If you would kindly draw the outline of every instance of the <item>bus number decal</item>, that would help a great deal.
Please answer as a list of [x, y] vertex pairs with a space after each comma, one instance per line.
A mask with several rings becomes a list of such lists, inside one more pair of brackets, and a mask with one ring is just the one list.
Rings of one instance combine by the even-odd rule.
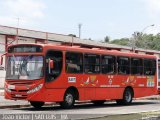
[[76, 82], [76, 77], [68, 77], [68, 82]]

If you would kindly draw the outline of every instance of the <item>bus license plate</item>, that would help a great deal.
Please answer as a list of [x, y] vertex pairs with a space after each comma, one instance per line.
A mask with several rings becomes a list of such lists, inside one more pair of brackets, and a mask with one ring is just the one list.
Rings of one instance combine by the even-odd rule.
[[19, 94], [15, 94], [15, 97], [21, 97], [23, 96]]

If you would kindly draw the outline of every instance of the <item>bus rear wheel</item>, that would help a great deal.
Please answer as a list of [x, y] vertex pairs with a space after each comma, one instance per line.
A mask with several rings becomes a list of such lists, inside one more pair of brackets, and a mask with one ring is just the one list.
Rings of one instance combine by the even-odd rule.
[[117, 100], [116, 99], [117, 104], [122, 105], [128, 105], [132, 103], [133, 96], [133, 92], [130, 88], [126, 88], [123, 95], [123, 99]]
[[44, 102], [32, 101], [30, 101], [30, 104], [35, 108], [41, 108], [44, 104]]
[[95, 105], [103, 105], [105, 101], [106, 100], [96, 100], [91, 102]]
[[73, 108], [75, 101], [75, 97], [74, 92], [71, 91], [71, 90], [67, 90], [69, 91], [65, 91], [67, 92], [65, 93], [63, 102], [60, 103], [61, 107], [67, 109]]

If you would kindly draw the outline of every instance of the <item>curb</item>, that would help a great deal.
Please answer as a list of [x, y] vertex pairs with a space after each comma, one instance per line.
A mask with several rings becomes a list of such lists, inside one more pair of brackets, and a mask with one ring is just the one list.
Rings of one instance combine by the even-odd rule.
[[26, 107], [30, 107], [32, 105], [27, 104], [29, 105], [9, 105], [11, 106], [8, 105], [0, 106], [0, 109], [13, 108], [19, 108]]
[[160, 94], [157, 95], [152, 97], [147, 97], [137, 98], [133, 98], [136, 100], [160, 100]]
[[[8, 105], [0, 106], [0, 109], [13, 108], [20, 108], [27, 107], [31, 107], [31, 105], [29, 104], [26, 104], [22, 105]], [[55, 103], [49, 103], [51, 104], [46, 104], [43, 106], [48, 106], [55, 105]]]
[[0, 96], [4, 96], [4, 92], [0, 92]]
[[[31, 105], [29, 104], [24, 104], [20, 105], [4, 105], [0, 106], [0, 109], [13, 108], [20, 108], [27, 107], [31, 107]], [[160, 100], [160, 97], [154, 97], [152, 98], [135, 98], [132, 100]], [[76, 104], [82, 104], [89, 103], [93, 103], [90, 101], [76, 101]], [[56, 103], [49, 103], [47, 104], [43, 105], [46, 106], [56, 105]], [[2, 92], [0, 92], [0, 96], [3, 96], [5, 94]], [[110, 101], [109, 101], [107, 102], [112, 102]]]
[[[15, 108], [19, 108], [28, 107], [33, 107], [29, 104], [25, 104], [23, 105], [8, 105], [0, 106], [0, 109]], [[87, 104], [92, 102], [86, 101], [88, 102], [81, 101], [83, 102], [76, 102], [77, 106], [79, 104], [85, 104], [86, 103]], [[52, 103], [48, 104], [43, 105], [46, 106], [56, 105], [56, 103]], [[155, 98], [151, 99], [152, 98], [148, 99], [141, 99], [142, 100], [160, 100], [158, 99], [153, 99]], [[138, 100], [138, 99], [134, 99], [137, 100]], [[140, 99], [139, 99], [139, 100], [140, 100]]]
[[[0, 106], [0, 109], [15, 108], [19, 108], [28, 107], [33, 107], [29, 104], [25, 104], [23, 105], [8, 105]], [[44, 106], [48, 106], [57, 105], [57, 103], [47, 103], [49, 104], [45, 104]], [[82, 101], [80, 102], [76, 102], [76, 104], [80, 104], [89, 103], [89, 102]]]
[[4, 89], [0, 88], [0, 96], [4, 96]]

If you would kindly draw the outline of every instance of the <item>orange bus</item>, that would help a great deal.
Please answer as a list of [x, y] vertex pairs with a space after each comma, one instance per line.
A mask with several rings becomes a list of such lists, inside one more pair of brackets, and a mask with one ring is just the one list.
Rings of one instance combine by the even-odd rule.
[[16, 45], [12, 45], [8, 47], [7, 58], [6, 76], [5, 85], [5, 98], [12, 100], [26, 100], [30, 102], [33, 107], [38, 108], [42, 107], [45, 102], [55, 102], [59, 103], [64, 108], [71, 108], [75, 105], [75, 100], [83, 101], [88, 100], [96, 104], [103, 104], [107, 100], [115, 100], [118, 104], [122, 104], [127, 105], [132, 103], [132, 99], [157, 94], [157, 57], [150, 55], [143, 55], [135, 53], [129, 52], [122, 52], [114, 50], [107, 50], [96, 48], [82, 48], [78, 46], [68, 46], [49, 44], [18, 44]]

